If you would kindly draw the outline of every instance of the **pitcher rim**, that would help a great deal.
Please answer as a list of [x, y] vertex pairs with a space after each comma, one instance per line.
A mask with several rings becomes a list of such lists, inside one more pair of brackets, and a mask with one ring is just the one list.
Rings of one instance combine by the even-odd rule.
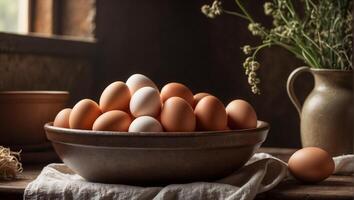
[[316, 72], [333, 72], [348, 73], [353, 73], [353, 70], [349, 70], [333, 69], [317, 68], [310, 68], [311, 71]]

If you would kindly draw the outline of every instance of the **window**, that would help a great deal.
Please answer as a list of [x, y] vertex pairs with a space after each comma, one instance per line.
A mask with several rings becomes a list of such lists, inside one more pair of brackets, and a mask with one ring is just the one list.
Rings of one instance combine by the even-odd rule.
[[65, 35], [92, 38], [94, 30], [95, 4], [96, 0], [19, 0], [0, 0], [0, 32], [25, 33], [27, 34], [36, 33], [47, 35]]
[[28, 10], [29, 5], [28, 4], [28, 0], [0, 0], [0, 31], [5, 32], [23, 33], [27, 33], [28, 31]]
[[0, 0], [0, 52], [5, 53], [24, 53], [54, 55], [77, 56], [92, 56], [95, 51], [96, 43], [94, 36], [96, 4], [96, 0]]

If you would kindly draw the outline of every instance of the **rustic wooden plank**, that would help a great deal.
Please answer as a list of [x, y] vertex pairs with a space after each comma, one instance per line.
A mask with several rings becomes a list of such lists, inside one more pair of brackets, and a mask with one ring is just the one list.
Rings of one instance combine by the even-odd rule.
[[26, 53], [35, 54], [54, 55], [65, 56], [86, 57], [90, 57], [94, 58], [97, 54], [96, 53], [96, 40], [92, 38], [83, 38], [67, 36], [48, 36], [37, 34], [30, 34], [26, 35], [10, 33], [0, 33], [0, 52], [9, 53]]
[[260, 195], [260, 199], [284, 199], [289, 200], [302, 199], [325, 200], [336, 200], [340, 199], [347, 200], [352, 200], [354, 197], [354, 177], [350, 176], [332, 176], [322, 182], [317, 184], [304, 184], [299, 182], [295, 180], [290, 180], [284, 181], [277, 186], [277, 187], [270, 191]]
[[32, 181], [38, 176], [41, 171], [43, 167], [43, 165], [34, 165], [30, 166], [24, 166], [24, 170], [23, 173], [19, 174], [17, 178], [14, 180], [1, 180], [0, 183], [0, 198], [2, 193], [19, 193], [23, 194], [24, 190], [28, 184]]

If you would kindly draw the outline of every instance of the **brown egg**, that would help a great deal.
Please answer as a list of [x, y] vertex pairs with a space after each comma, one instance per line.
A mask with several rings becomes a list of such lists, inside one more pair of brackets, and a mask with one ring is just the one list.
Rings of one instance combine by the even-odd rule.
[[184, 85], [180, 83], [168, 83], [162, 88], [160, 94], [162, 103], [163, 102], [165, 102], [168, 98], [173, 97], [179, 97], [184, 99], [185, 100], [192, 106], [194, 105], [194, 99], [193, 94], [189, 88]]
[[106, 112], [112, 110], [121, 110], [128, 111], [130, 99], [131, 97], [129, 89], [125, 83], [120, 81], [117, 81], [113, 83], [106, 87], [101, 96], [99, 102], [100, 107], [103, 112]]
[[245, 129], [256, 128], [257, 126], [257, 116], [255, 111], [251, 105], [247, 102], [243, 100], [234, 100], [228, 104], [226, 108], [226, 110], [228, 117], [228, 126], [232, 129]]
[[203, 97], [208, 96], [213, 96], [208, 93], [201, 92], [203, 93], [198, 93], [194, 95], [194, 108], [197, 104]]
[[56, 116], [53, 124], [55, 127], [68, 128], [70, 128], [69, 123], [69, 117], [72, 109], [68, 108], [64, 108], [66, 109], [61, 110]]
[[84, 99], [80, 101], [73, 107], [73, 108], [70, 114], [69, 121], [70, 128], [76, 129], [91, 130], [94, 122], [102, 113], [97, 103], [89, 99]]
[[331, 156], [327, 152], [322, 149], [315, 147], [306, 147], [295, 152], [290, 158], [288, 162], [288, 167], [292, 175], [297, 179], [304, 182], [314, 183], [322, 181], [328, 177], [333, 173], [335, 165], [333, 160]]
[[172, 97], [168, 99], [167, 99], [164, 104], [162, 108], [161, 116], [160, 117], [161, 123], [165, 130], [165, 131], [172, 132], [190, 132], [195, 130], [196, 123], [196, 119], [191, 106], [183, 99], [179, 97]]
[[197, 123], [197, 129], [200, 130], [207, 131], [211, 131], [226, 130], [227, 128], [227, 117], [224, 105], [223, 104], [219, 99], [213, 96], [206, 96], [199, 101], [195, 108], [194, 113], [196, 115]]
[[98, 131], [114, 131], [127, 132], [130, 125], [132, 121], [131, 117], [126, 112], [122, 111], [115, 110], [113, 111], [109, 111], [103, 114], [97, 118], [93, 125], [93, 130]]

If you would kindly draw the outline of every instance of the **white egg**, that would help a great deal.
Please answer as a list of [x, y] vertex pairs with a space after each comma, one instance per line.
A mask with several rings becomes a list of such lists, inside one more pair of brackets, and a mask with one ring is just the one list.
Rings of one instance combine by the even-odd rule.
[[157, 89], [150, 87], [143, 87], [136, 91], [131, 98], [130, 103], [130, 110], [131, 114], [135, 117], [146, 116], [150, 116], [155, 117], [159, 115], [161, 108], [162, 104], [160, 98], [159, 92]]
[[142, 116], [137, 118], [130, 124], [129, 128], [129, 132], [162, 132], [163, 130], [163, 129], [159, 121], [152, 117], [148, 116]]
[[128, 87], [132, 95], [139, 89], [143, 87], [151, 87], [157, 89], [158, 89], [154, 82], [152, 80], [145, 76], [141, 74], [135, 74], [131, 76], [130, 76], [126, 82], [126, 84]]

